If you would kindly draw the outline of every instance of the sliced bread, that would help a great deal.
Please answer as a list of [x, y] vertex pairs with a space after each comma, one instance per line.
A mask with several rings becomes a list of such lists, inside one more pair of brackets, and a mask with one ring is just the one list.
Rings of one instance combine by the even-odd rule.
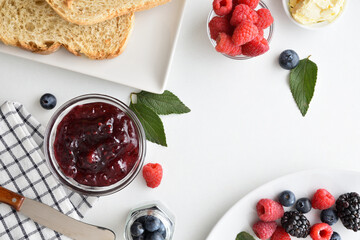
[[132, 29], [134, 20], [134, 14], [130, 13], [104, 22], [89, 26], [82, 26], [70, 23], [62, 18], [47, 4], [45, 0], [0, 0], [0, 40], [6, 44], [20, 47], [41, 54], [48, 54], [56, 51], [60, 46], [64, 46], [67, 50], [76, 55], [84, 55], [92, 59], [102, 59], [115, 57], [122, 53], [125, 47]]
[[46, 0], [56, 12], [69, 22], [75, 23], [81, 25], [89, 25], [105, 21], [106, 20], [132, 12], [144, 10], [169, 2], [171, 0]]

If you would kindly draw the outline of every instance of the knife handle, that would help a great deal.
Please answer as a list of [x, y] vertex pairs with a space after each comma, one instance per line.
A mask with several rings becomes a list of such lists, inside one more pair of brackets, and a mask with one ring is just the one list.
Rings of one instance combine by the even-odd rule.
[[0, 186], [0, 202], [7, 204], [14, 208], [17, 211], [19, 211], [23, 202], [25, 198], [25, 197], [11, 191]]

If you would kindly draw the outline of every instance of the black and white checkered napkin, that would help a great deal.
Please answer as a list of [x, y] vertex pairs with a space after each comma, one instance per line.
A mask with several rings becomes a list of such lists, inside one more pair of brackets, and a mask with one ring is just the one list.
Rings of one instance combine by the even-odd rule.
[[[21, 104], [16, 103], [6, 102], [0, 108], [0, 185], [10, 190], [25, 196], [26, 197], [46, 204], [74, 218], [78, 219], [82, 218], [85, 212], [90, 208], [97, 198], [91, 197], [85, 197], [70, 191], [62, 186], [52, 175], [47, 166], [42, 151], [44, 128], [24, 108]], [[59, 239], [64, 240], [68, 238], [41, 226], [26, 217], [18, 213], [5, 204], [0, 204], [0, 240], [48, 240]]]

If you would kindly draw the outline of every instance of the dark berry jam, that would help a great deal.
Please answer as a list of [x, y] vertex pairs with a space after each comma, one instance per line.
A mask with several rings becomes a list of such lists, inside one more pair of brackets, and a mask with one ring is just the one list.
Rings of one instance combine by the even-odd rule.
[[54, 143], [54, 151], [55, 157], [60, 167], [65, 175], [72, 178], [79, 183], [88, 186], [106, 186], [114, 184], [125, 177], [132, 169], [138, 160], [139, 154], [139, 139], [134, 122], [120, 109], [110, 104], [99, 102], [75, 106], [62, 120], [57, 127], [56, 137]]

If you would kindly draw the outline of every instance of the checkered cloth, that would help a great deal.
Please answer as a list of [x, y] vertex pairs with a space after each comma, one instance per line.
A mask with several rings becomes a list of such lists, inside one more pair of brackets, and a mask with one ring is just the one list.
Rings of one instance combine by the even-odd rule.
[[[10, 190], [25, 196], [26, 197], [46, 204], [76, 219], [82, 218], [85, 213], [93, 204], [97, 198], [91, 197], [84, 197], [65, 188], [58, 182], [53, 177], [46, 164], [42, 150], [44, 129], [24, 108], [21, 104], [16, 103], [6, 102], [0, 108], [0, 185]], [[5, 204], [0, 204], [0, 240], [48, 240], [59, 239], [64, 240], [68, 238], [37, 224], [25, 216], [18, 213]]]

